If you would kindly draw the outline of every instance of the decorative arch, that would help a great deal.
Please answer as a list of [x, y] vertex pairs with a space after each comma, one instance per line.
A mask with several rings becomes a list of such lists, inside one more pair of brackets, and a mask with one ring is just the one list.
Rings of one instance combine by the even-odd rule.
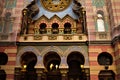
[[59, 24], [57, 23], [53, 23], [51, 27], [52, 27], [51, 32], [52, 30], [52, 34], [58, 34], [59, 32]]
[[89, 60], [87, 59], [89, 59], [87, 51], [87, 48], [83, 47], [85, 48], [78, 46], [73, 46], [69, 47], [64, 53], [64, 57], [65, 55], [66, 57], [71, 53], [76, 51], [82, 54], [85, 58], [85, 64], [83, 65], [89, 65]]
[[34, 53], [30, 51], [31, 52], [27, 51], [29, 52], [25, 52], [20, 58], [20, 62], [23, 70], [24, 70], [25, 66], [28, 71], [30, 70], [34, 70], [34, 66], [36, 65], [37, 61], [37, 57]]
[[105, 32], [105, 25], [104, 16], [104, 12], [100, 10], [98, 10], [97, 13], [97, 21], [96, 19], [97, 27], [97, 31], [100, 32]]
[[[31, 46], [27, 46], [25, 47], [24, 47], [18, 51], [17, 56], [17, 57], [16, 61], [17, 59], [16, 64], [17, 66], [21, 66], [20, 61], [21, 56], [26, 52], [33, 52], [38, 58], [39, 56], [39, 58], [36, 59], [41, 59], [40, 58], [41, 54], [40, 56], [39, 49], [38, 51], [35, 47]], [[36, 60], [38, 61], [40, 60]], [[38, 63], [39, 62], [37, 62], [37, 63]]]
[[86, 56], [87, 56], [87, 52], [84, 47], [84, 50], [83, 47], [77, 46], [71, 46], [64, 52], [64, 56], [68, 56], [69, 54], [70, 53], [76, 51], [77, 51], [85, 55]]
[[41, 23], [39, 27], [40, 27], [39, 30], [41, 34], [43, 34], [47, 33], [46, 26], [47, 28], [47, 24], [45, 23]]
[[51, 52], [46, 53], [43, 58], [43, 61], [44, 65], [48, 71], [51, 71], [52, 68], [53, 71], [59, 69], [59, 66], [61, 62], [61, 58], [60, 58], [59, 54], [53, 51], [49, 51]]
[[71, 65], [69, 64], [73, 61], [76, 62], [80, 64], [79, 66], [82, 65], [84, 65], [85, 60], [83, 55], [79, 52], [78, 51], [74, 51], [72, 52], [68, 55], [67, 60], [68, 65]]
[[71, 24], [67, 22], [67, 23], [64, 24], [64, 34], [70, 34], [71, 32]]
[[53, 51], [59, 54], [61, 58], [62, 55], [63, 57], [63, 52], [59, 47], [53, 46], [49, 46], [45, 48], [44, 48], [42, 52], [41, 50], [41, 56], [43, 56], [47, 53], [51, 51]]

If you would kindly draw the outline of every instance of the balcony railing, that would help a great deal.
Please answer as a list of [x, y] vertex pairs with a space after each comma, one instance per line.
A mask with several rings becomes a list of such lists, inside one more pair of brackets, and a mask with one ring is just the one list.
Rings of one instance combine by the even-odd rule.
[[25, 42], [23, 41], [27, 42], [25, 41], [30, 42], [62, 42], [75, 41], [86, 41], [87, 40], [87, 36], [84, 34], [26, 34], [28, 35], [24, 35], [19, 38], [20, 43], [21, 42]]

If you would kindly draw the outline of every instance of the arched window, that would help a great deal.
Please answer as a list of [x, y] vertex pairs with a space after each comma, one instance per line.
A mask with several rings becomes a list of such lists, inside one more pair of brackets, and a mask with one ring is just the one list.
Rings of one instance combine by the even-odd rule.
[[41, 23], [40, 26], [40, 33], [43, 34], [47, 33], [46, 27], [48, 26], [44, 23]]
[[57, 52], [51, 51], [46, 54], [45, 55], [43, 59], [44, 66], [45, 66], [47, 70], [46, 75], [47, 76], [45, 80], [62, 80], [61, 77], [61, 73], [59, 68], [61, 61], [61, 59]]
[[113, 61], [112, 55], [106, 52], [103, 52], [99, 54], [98, 57], [98, 63], [101, 65], [105, 65], [103, 66], [108, 65], [112, 65]]
[[52, 26], [52, 30], [51, 28], [52, 34], [58, 34], [59, 32], [58, 26], [59, 27], [58, 23], [53, 23]]
[[64, 34], [71, 34], [71, 24], [69, 23], [65, 23], [64, 26]]
[[104, 32], [105, 30], [104, 15], [102, 11], [98, 11], [97, 14], [97, 31], [100, 32]]
[[8, 33], [12, 32], [12, 29], [13, 23], [11, 19], [13, 19], [11, 17], [11, 13], [9, 12], [8, 11], [5, 15], [5, 19], [3, 31], [4, 33]]

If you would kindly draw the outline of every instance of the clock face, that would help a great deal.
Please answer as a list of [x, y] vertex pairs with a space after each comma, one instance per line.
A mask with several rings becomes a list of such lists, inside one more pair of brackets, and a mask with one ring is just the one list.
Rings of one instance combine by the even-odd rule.
[[61, 11], [67, 8], [70, 4], [72, 0], [41, 0], [41, 2], [44, 8], [50, 11], [55, 11], [53, 12]]

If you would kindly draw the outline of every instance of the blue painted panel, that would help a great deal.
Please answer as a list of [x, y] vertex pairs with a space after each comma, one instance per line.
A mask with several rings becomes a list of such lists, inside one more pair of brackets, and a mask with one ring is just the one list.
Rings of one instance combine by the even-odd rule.
[[73, 19], [77, 19], [78, 17], [79, 16], [75, 15], [72, 9], [73, 5], [73, 1], [72, 3], [66, 10], [58, 12], [52, 12], [48, 11], [42, 7], [42, 3], [41, 5], [40, 0], [37, 1], [38, 8], [39, 6], [40, 12], [38, 13], [39, 14], [35, 16], [34, 19], [36, 20], [42, 16], [44, 15], [49, 19], [55, 15], [57, 15], [60, 19], [61, 17], [61, 19], [67, 15], [71, 16]]

